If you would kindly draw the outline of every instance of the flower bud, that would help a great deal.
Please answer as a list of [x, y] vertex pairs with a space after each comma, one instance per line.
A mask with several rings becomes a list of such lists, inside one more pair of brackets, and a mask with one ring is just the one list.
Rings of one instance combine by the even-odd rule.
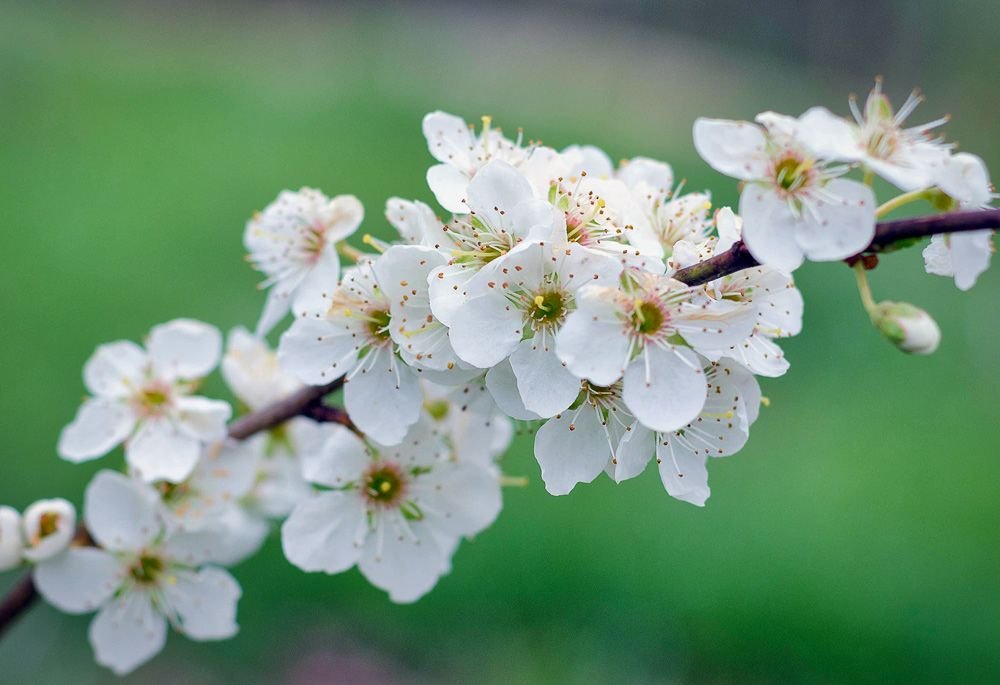
[[17, 567], [22, 562], [24, 544], [21, 533], [21, 516], [16, 510], [8, 506], [0, 506], [0, 572]]
[[76, 514], [73, 505], [64, 499], [39, 500], [25, 510], [23, 520], [24, 535], [28, 546], [24, 553], [24, 558], [36, 562], [51, 558], [68, 547], [75, 534]]
[[925, 311], [909, 303], [885, 301], [878, 304], [872, 314], [872, 321], [882, 334], [900, 349], [906, 353], [925, 355], [933, 353], [939, 345], [941, 336], [940, 329], [932, 317]]

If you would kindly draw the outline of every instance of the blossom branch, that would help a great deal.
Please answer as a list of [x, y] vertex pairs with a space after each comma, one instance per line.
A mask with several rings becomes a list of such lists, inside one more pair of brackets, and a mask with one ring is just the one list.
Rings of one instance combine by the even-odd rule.
[[[987, 229], [1000, 229], [1000, 208], [949, 213], [915, 218], [881, 222], [877, 224], [874, 239], [861, 254], [882, 252], [888, 247], [900, 241], [947, 233], [954, 233]], [[691, 286], [699, 285], [730, 274], [759, 265], [742, 241], [737, 241], [730, 249], [713, 257], [678, 271], [673, 277]]]
[[[306, 416], [320, 422], [337, 422], [352, 428], [351, 422], [343, 410], [325, 405], [323, 399], [343, 385], [343, 378], [322, 386], [306, 386], [285, 398], [244, 416], [231, 423], [228, 429], [229, 437], [236, 440], [244, 440], [256, 434], [273, 428], [297, 416]], [[32, 606], [38, 596], [30, 570], [16, 582], [0, 603], [0, 637], [26, 611]], [[85, 528], [80, 524], [77, 530], [75, 542], [79, 545], [89, 545], [93, 544]]]

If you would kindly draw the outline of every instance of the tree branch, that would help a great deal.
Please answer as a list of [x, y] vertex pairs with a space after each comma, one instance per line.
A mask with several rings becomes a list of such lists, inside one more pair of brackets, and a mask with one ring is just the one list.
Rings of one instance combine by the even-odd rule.
[[[228, 436], [236, 440], [244, 440], [255, 434], [275, 427], [299, 415], [308, 416], [317, 421], [335, 421], [353, 427], [344, 411], [324, 405], [323, 399], [343, 385], [343, 378], [323, 386], [306, 386], [285, 398], [235, 420], [229, 425]], [[32, 579], [32, 574], [29, 570], [14, 585], [0, 603], [0, 637], [39, 597]], [[93, 543], [82, 523], [78, 528], [75, 541], [76, 545], [89, 545]]]
[[[243, 440], [255, 434], [275, 427], [297, 416], [306, 416], [320, 422], [336, 422], [355, 429], [345, 411], [323, 403], [325, 397], [343, 385], [343, 378], [323, 386], [306, 386], [286, 398], [242, 417], [230, 424], [228, 434], [232, 439]], [[874, 239], [861, 254], [881, 252], [898, 241], [929, 236], [937, 234], [1000, 228], [1000, 208], [944, 214], [878, 223]], [[673, 277], [689, 285], [699, 285], [736, 272], [759, 265], [742, 241], [737, 241], [730, 249], [707, 260], [678, 271]], [[29, 571], [12, 588], [0, 603], [0, 636], [23, 613], [34, 603], [38, 596]], [[77, 537], [85, 543], [87, 537]], [[81, 529], [82, 536], [86, 536], [86, 531]]]
[[[986, 209], [942, 214], [923, 217], [882, 222], [877, 224], [874, 238], [867, 248], [860, 254], [881, 252], [898, 241], [925, 237], [937, 234], [1000, 228], [1000, 209]], [[736, 272], [759, 265], [742, 241], [737, 241], [730, 249], [711, 258], [678, 271], [673, 277], [691, 286], [699, 285]]]

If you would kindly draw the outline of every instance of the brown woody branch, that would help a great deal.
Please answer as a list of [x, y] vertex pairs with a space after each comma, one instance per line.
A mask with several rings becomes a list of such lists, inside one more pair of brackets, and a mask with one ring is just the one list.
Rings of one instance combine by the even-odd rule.
[[[324, 404], [324, 398], [342, 386], [343, 378], [323, 386], [306, 386], [285, 398], [254, 412], [247, 414], [231, 423], [228, 429], [228, 436], [236, 440], [244, 440], [260, 432], [274, 428], [296, 416], [307, 416], [317, 421], [335, 421], [351, 427], [345, 411]], [[14, 623], [19, 616], [32, 606], [38, 596], [30, 570], [17, 581], [0, 603], [0, 636]], [[80, 545], [93, 544], [82, 524], [78, 528], [75, 544]]]
[[[988, 209], [943, 214], [877, 223], [875, 236], [869, 246], [859, 254], [878, 253], [900, 241], [920, 238], [938, 234], [990, 229], [1000, 229], [1000, 209]], [[737, 241], [730, 249], [709, 259], [680, 270], [674, 274], [675, 278], [691, 286], [700, 285], [724, 276], [759, 265], [742, 241]]]
[[[324, 386], [308, 386], [273, 404], [239, 418], [229, 426], [229, 437], [238, 440], [243, 440], [255, 434], [275, 427], [297, 416], [306, 416], [321, 422], [337, 422], [354, 429], [349, 418], [343, 410], [325, 404], [323, 399], [343, 385], [343, 378]], [[877, 224], [874, 239], [860, 255], [877, 253], [900, 241], [930, 236], [936, 234], [1000, 228], [1000, 209], [989, 209], [883, 222]], [[699, 285], [736, 272], [760, 265], [741, 241], [737, 241], [730, 249], [709, 259], [677, 272], [674, 277], [689, 285]], [[0, 603], [0, 636], [23, 613], [34, 603], [38, 596], [29, 572], [16, 583]]]

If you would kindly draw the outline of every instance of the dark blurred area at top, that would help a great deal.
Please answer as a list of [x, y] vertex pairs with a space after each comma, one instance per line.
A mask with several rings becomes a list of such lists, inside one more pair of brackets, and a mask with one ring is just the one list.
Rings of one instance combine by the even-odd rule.
[[[1000, 26], [1000, 3], [995, 0], [953, 0], [945, 4], [932, 0], [761, 0], [710, 0], [693, 2], [634, 0], [510, 0], [500, 3], [478, 1], [434, 0], [427, 2], [333, 2], [326, 0], [258, 0], [257, 5], [300, 7], [356, 6], [371, 9], [374, 5], [406, 7], [463, 14], [497, 13], [496, 31], [501, 35], [512, 12], [527, 20], [534, 14], [551, 21], [553, 14], [567, 16], [567, 32], [592, 20], [594, 27], [632, 25], [653, 32], [686, 36], [728, 51], [793, 62], [807, 70], [832, 71], [851, 77], [871, 78], [882, 71], [917, 82], [953, 78], [965, 81], [996, 79], [995, 33]], [[982, 64], [982, 70], [958, 72], [971, 64]]]

